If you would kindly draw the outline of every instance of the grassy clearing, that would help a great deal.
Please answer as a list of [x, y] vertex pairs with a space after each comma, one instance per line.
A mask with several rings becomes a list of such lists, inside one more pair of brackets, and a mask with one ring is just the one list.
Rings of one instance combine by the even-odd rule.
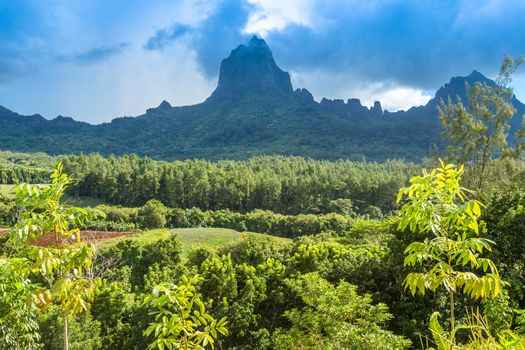
[[[234, 230], [221, 228], [183, 228], [179, 229], [172, 229], [171, 232], [177, 235], [182, 244], [182, 254], [183, 258], [187, 257], [189, 252], [196, 249], [203, 248], [215, 250], [232, 243], [241, 241], [246, 237], [247, 233], [245, 232], [239, 232]], [[270, 236], [280, 244], [289, 244], [292, 240], [285, 238]], [[255, 233], [257, 235], [261, 235], [263, 234]]]
[[153, 243], [160, 240], [167, 239], [171, 236], [171, 232], [167, 229], [159, 229], [155, 230], [151, 230], [140, 233], [133, 235], [123, 236], [109, 239], [96, 243], [97, 248], [102, 249], [106, 249], [111, 247], [122, 241], [127, 240], [135, 241], [140, 244], [145, 245]]
[[214, 250], [231, 243], [238, 241], [242, 238], [242, 234], [235, 230], [219, 228], [180, 228], [171, 230], [172, 234], [176, 234], [182, 244], [182, 255], [185, 256], [192, 250], [200, 248], [205, 248]]
[[[242, 233], [231, 229], [215, 228], [180, 228], [171, 230], [165, 229], [161, 229], [148, 231], [130, 236], [124, 236], [110, 239], [97, 243], [98, 249], [106, 249], [124, 240], [132, 240], [142, 244], [150, 244], [163, 239], [167, 239], [172, 235], [176, 235], [180, 241], [182, 246], [182, 255], [184, 260], [192, 250], [203, 248], [215, 250], [232, 243], [240, 241], [246, 237], [246, 232]], [[279, 244], [289, 244], [291, 240], [285, 238], [273, 237]]]

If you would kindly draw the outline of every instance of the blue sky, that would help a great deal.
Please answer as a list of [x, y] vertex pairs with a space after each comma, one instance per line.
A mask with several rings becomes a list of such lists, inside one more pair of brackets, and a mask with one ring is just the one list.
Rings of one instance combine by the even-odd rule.
[[[395, 110], [425, 103], [439, 87], [453, 76], [469, 74], [475, 68], [490, 77], [494, 77], [504, 54], [516, 55], [525, 54], [525, 0], [417, 0], [412, 1], [378, 0], [222, 0], [214, 1], [192, 0], [45, 0], [0, 0], [0, 104], [22, 114], [40, 113], [47, 118], [63, 115], [99, 124], [124, 115], [138, 115], [165, 99], [174, 105], [188, 105], [203, 101], [215, 87], [220, 61], [234, 48], [256, 34], [266, 39], [280, 67], [291, 73], [294, 87], [305, 87], [313, 93], [316, 99], [357, 97], [370, 106], [376, 98], [388, 109]], [[525, 66], [515, 75], [514, 86], [517, 97], [525, 101]]]

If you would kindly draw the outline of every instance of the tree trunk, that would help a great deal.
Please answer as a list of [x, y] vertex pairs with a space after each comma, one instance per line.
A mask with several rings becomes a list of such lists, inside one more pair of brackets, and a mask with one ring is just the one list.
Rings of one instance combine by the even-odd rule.
[[455, 313], [454, 302], [455, 304], [454, 297], [454, 292], [451, 291], [450, 294], [450, 315], [451, 329], [451, 333], [453, 341], [455, 341], [455, 337], [454, 333], [455, 329]]
[[67, 315], [65, 312], [63, 315], [63, 346], [64, 350], [69, 350], [68, 333], [68, 326]]

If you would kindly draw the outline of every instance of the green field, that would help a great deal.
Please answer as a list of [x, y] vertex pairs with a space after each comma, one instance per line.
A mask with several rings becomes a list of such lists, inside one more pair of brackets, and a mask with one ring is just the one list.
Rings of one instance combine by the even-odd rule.
[[[229, 229], [217, 228], [179, 228], [170, 230], [166, 229], [152, 230], [141, 233], [131, 236], [125, 236], [106, 240], [97, 244], [100, 249], [106, 249], [124, 240], [132, 240], [144, 244], [150, 244], [162, 239], [166, 239], [173, 235], [177, 235], [182, 245], [182, 256], [187, 257], [188, 253], [195, 249], [204, 248], [214, 250], [229, 244], [240, 241], [246, 236], [246, 233]], [[284, 244], [291, 242], [288, 238], [272, 237], [278, 242]]]
[[172, 234], [176, 234], [182, 244], [182, 255], [185, 256], [190, 252], [195, 249], [201, 248], [216, 249], [231, 243], [238, 241], [242, 238], [243, 234], [235, 230], [219, 228], [180, 228], [180, 229], [171, 229]]
[[167, 229], [159, 229], [155, 230], [151, 230], [129, 236], [125, 236], [108, 239], [97, 243], [96, 244], [99, 249], [106, 249], [122, 241], [126, 240], [130, 240], [144, 245], [154, 243], [157, 241], [164, 239], [168, 239], [171, 235], [170, 231]]

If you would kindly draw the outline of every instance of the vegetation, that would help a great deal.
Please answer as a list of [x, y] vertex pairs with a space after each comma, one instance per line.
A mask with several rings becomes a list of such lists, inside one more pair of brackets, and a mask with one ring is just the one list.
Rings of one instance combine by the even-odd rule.
[[227, 323], [224, 317], [218, 321], [205, 311], [205, 306], [196, 290], [195, 285], [199, 280], [198, 275], [189, 279], [183, 276], [181, 285], [160, 284], [153, 289], [152, 294], [147, 296], [144, 301], [157, 309], [154, 311], [155, 321], [143, 332], [147, 336], [154, 335], [155, 340], [149, 345], [148, 349], [201, 349], [205, 349], [208, 345], [213, 348], [218, 334], [227, 335]]
[[494, 84], [481, 83], [477, 82], [471, 87], [466, 85], [468, 105], [466, 108], [460, 99], [453, 104], [450, 95], [447, 104], [441, 102], [439, 118], [444, 128], [443, 136], [451, 143], [447, 148], [448, 155], [453, 161], [462, 164], [469, 164], [472, 168], [477, 177], [475, 185], [477, 190], [482, 187], [488, 165], [496, 155], [500, 157], [508, 151], [507, 137], [510, 130], [509, 120], [517, 113], [513, 105], [513, 92], [508, 86], [511, 81], [511, 75], [524, 61], [523, 57], [515, 59], [507, 56], [504, 60], [498, 77]]
[[[38, 280], [21, 288], [13, 278], [31, 279], [30, 269], [17, 265], [21, 260], [13, 252], [11, 242], [3, 247], [2, 276], [18, 270], [6, 280], [0, 305], [19, 305], [15, 315], [12, 311], [1, 318], [3, 342], [17, 338], [19, 348], [43, 347], [51, 349], [62, 343], [66, 319], [71, 348], [120, 349], [168, 348], [184, 342], [190, 347], [251, 349], [308, 348], [317, 344], [324, 348], [418, 348], [421, 334], [430, 344], [444, 341], [467, 346], [471, 337], [490, 333], [495, 343], [520, 341], [519, 310], [525, 303], [519, 291], [523, 286], [521, 269], [512, 263], [522, 254], [511, 236], [500, 236], [497, 232], [510, 231], [514, 221], [519, 222], [523, 195], [517, 190], [498, 192], [481, 213], [483, 205], [458, 185], [463, 169], [449, 165], [411, 179], [411, 186], [401, 190], [401, 196], [408, 196], [400, 212], [402, 218], [373, 221], [349, 212], [345, 202], [340, 201], [333, 207], [346, 208], [346, 214], [310, 214], [286, 215], [263, 211], [241, 213], [225, 210], [171, 209], [156, 201], [149, 201], [142, 209], [102, 205], [95, 212], [105, 212], [111, 222], [132, 223], [138, 227], [170, 225], [196, 227], [192, 229], [156, 230], [101, 242], [96, 256], [85, 255], [94, 261], [90, 268], [70, 280], [92, 278], [101, 281], [83, 287], [98, 286], [87, 300], [92, 300], [91, 308], [74, 318], [64, 317], [63, 301], [71, 300], [70, 295], [56, 299], [58, 305], [42, 309], [43, 315], [36, 317], [42, 304], [36, 298], [34, 303], [26, 304], [26, 295], [47, 295], [45, 284]], [[15, 231], [29, 220], [47, 212], [28, 205], [36, 200], [28, 194], [59, 185], [62, 194], [67, 184], [58, 185], [56, 180], [52, 185], [21, 186], [14, 207]], [[270, 236], [203, 227], [215, 225], [257, 229], [278, 235], [297, 237], [292, 241], [280, 241]], [[186, 340], [180, 337], [179, 319], [172, 316], [183, 310], [187, 318]], [[444, 331], [436, 320], [448, 308], [446, 322], [454, 327], [452, 331]], [[425, 294], [414, 299], [403, 292], [405, 288], [414, 291], [435, 290], [435, 294]], [[54, 269], [49, 281], [60, 279], [70, 268], [66, 264], [62, 270]], [[468, 310], [473, 306], [485, 311], [477, 319]], [[90, 325], [90, 336], [86, 338], [79, 322]], [[190, 304], [173, 305], [180, 294]], [[62, 246], [44, 248], [52, 253], [69, 248]], [[54, 206], [61, 213], [71, 213], [71, 207]], [[153, 304], [159, 297], [168, 304], [159, 308]], [[87, 266], [83, 259], [75, 259], [75, 266]], [[36, 227], [45, 226], [46, 220], [34, 221]], [[506, 291], [503, 281], [508, 281], [513, 288]], [[488, 251], [492, 258], [481, 256], [480, 251]], [[474, 300], [458, 294], [460, 288]], [[501, 250], [499, 245], [516, 249]], [[175, 299], [161, 298], [167, 293]], [[65, 252], [60, 259], [70, 260]], [[191, 304], [194, 297], [202, 303]], [[444, 295], [453, 296], [445, 303]], [[476, 273], [486, 268], [486, 275]], [[486, 324], [486, 332], [479, 327]]]
[[[61, 157], [72, 178], [63, 173], [61, 163], [52, 171], [45, 156], [16, 155], [4, 153], [15, 182], [27, 179], [12, 193], [0, 196], [0, 225], [10, 227], [0, 229], [0, 349], [141, 349], [425, 349], [430, 350], [523, 349], [525, 345], [525, 191], [523, 184], [525, 166], [519, 146], [512, 152], [513, 158], [497, 158], [500, 151], [509, 150], [504, 144], [508, 108], [499, 87], [479, 85], [470, 93], [475, 106], [462, 111], [463, 120], [453, 114], [462, 108], [449, 104], [451, 121], [479, 124], [479, 116], [491, 126], [463, 130], [480, 133], [461, 154], [459, 138], [449, 148], [462, 164], [441, 163], [434, 168], [435, 158], [424, 162], [435, 169], [421, 173], [414, 164], [396, 161], [381, 164], [344, 161], [330, 162], [291, 157], [260, 157], [245, 161], [182, 161], [170, 163], [131, 156], [105, 158], [97, 154]], [[33, 168], [47, 169], [50, 179], [32, 175]], [[94, 230], [95, 245], [83, 240], [87, 228]], [[464, 183], [473, 185], [474, 191], [463, 187]], [[61, 201], [67, 191], [68, 202]]]
[[[441, 167], [411, 180], [411, 186], [400, 190], [398, 199], [406, 195], [408, 201], [400, 211], [399, 227], [403, 230], [408, 227], [413, 231], [427, 236], [423, 242], [413, 242], [406, 248], [404, 264], [408, 266], [421, 265], [427, 267], [426, 271], [408, 273], [403, 285], [413, 293], [419, 292], [424, 295], [426, 288], [435, 291], [443, 285], [449, 296], [451, 343], [455, 344], [456, 325], [455, 320], [455, 295], [461, 290], [471, 298], [497, 297], [503, 291], [503, 283], [494, 262], [480, 254], [491, 250], [491, 241], [480, 236], [478, 218], [481, 214], [481, 203], [475, 199], [467, 200], [466, 193], [458, 184], [464, 169], [442, 163]], [[432, 324], [437, 322], [436, 316], [432, 317]]]
[[340, 209], [357, 213], [365, 213], [370, 206], [378, 207], [385, 214], [396, 208], [394, 199], [398, 189], [407, 182], [409, 177], [417, 173], [418, 166], [400, 161], [391, 161], [382, 164], [350, 161], [328, 162], [292, 157], [260, 157], [240, 162], [228, 161], [210, 162], [198, 160], [169, 163], [131, 156], [105, 158], [94, 154], [85, 156], [68, 156], [63, 159], [64, 167], [75, 180], [69, 192], [75, 196], [89, 196], [102, 199], [110, 203], [128, 206], [141, 206], [151, 199], [157, 199], [167, 207], [178, 208], [199, 208], [203, 210], [228, 209], [234, 211], [246, 212], [256, 209], [264, 209], [287, 214], [310, 213], [325, 213]]

